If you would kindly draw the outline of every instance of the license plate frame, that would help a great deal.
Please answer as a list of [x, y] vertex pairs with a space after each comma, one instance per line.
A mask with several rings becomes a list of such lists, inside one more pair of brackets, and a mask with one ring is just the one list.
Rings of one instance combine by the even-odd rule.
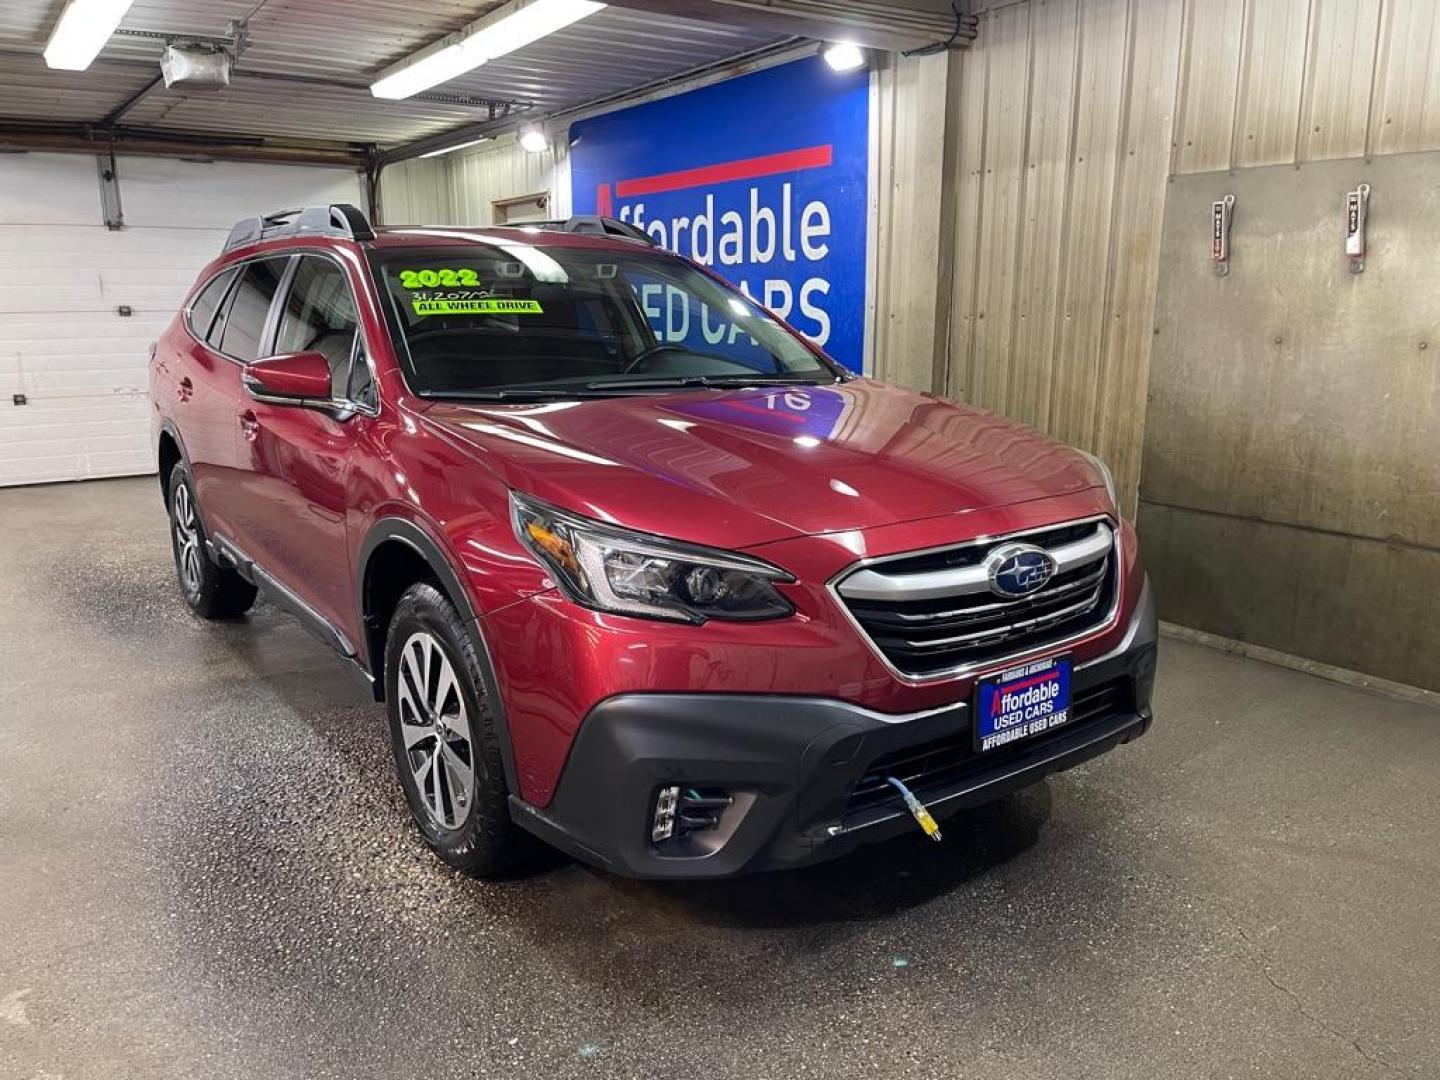
[[1073, 662], [1069, 654], [1030, 661], [984, 677], [977, 681], [972, 697], [972, 745], [976, 754], [989, 754], [1008, 746], [1027, 743], [1040, 736], [1070, 724], [1073, 720]]

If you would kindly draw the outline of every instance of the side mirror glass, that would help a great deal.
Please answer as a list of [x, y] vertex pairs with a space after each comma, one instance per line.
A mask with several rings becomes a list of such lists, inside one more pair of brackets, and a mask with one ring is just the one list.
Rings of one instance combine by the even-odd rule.
[[243, 371], [243, 383], [251, 396], [271, 403], [304, 405], [329, 402], [332, 396], [330, 367], [327, 358], [321, 352], [312, 351], [277, 355], [245, 364]]

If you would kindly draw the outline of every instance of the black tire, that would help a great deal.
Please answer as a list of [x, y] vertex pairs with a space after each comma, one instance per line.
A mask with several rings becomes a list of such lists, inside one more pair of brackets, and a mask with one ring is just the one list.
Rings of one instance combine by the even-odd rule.
[[[449, 599], [431, 583], [412, 585], [399, 601], [389, 626], [385, 651], [387, 702], [396, 768], [410, 810], [424, 838], [445, 862], [468, 875], [480, 878], [500, 877], [512, 868], [523, 843], [510, 817], [501, 743], [476, 647], [469, 630]], [[445, 679], [446, 664], [454, 687]]]
[[213, 620], [237, 618], [250, 609], [256, 599], [257, 589], [231, 568], [218, 565], [208, 555], [205, 543], [206, 535], [193, 483], [184, 463], [179, 461], [172, 470], [167, 489], [170, 530], [177, 575], [183, 597], [192, 611], [202, 618]]

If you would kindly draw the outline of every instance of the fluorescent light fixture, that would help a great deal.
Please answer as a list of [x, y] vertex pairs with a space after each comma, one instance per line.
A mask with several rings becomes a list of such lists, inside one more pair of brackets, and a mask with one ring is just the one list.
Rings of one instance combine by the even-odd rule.
[[475, 48], [487, 59], [494, 59], [515, 51], [587, 17], [604, 8], [607, 4], [590, 0], [534, 0], [527, 4], [512, 4], [502, 8], [489, 18], [480, 20], [465, 31], [467, 48]]
[[89, 67], [132, 5], [133, 0], [70, 0], [57, 20], [43, 53], [47, 66], [53, 69], [83, 71]]
[[864, 66], [866, 62], [865, 54], [857, 45], [847, 42], [838, 42], [829, 45], [823, 50], [822, 54], [826, 62], [834, 71], [842, 73], [855, 70]]
[[373, 96], [396, 100], [409, 97], [464, 74], [490, 60], [506, 55], [560, 30], [604, 8], [606, 4], [592, 0], [512, 0], [495, 11], [385, 70], [371, 86]]
[[478, 138], [449, 146], [420, 155], [423, 158], [430, 158], [440, 156], [485, 143], [493, 141], [493, 136], [483, 136]]
[[458, 44], [449, 44], [391, 68], [369, 88], [375, 97], [396, 100], [404, 99], [468, 72], [484, 60], [473, 60]]
[[532, 153], [542, 153], [549, 149], [549, 141], [543, 130], [537, 127], [528, 127], [520, 132], [519, 142], [523, 150]]

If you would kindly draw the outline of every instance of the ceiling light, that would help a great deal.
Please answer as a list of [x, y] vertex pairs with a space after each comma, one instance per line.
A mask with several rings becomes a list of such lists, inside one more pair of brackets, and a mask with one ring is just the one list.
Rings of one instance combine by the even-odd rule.
[[836, 72], [846, 72], [855, 70], [864, 66], [866, 61], [864, 52], [855, 44], [847, 42], [837, 42], [824, 48], [822, 55], [829, 66]]
[[57, 21], [44, 50], [44, 58], [48, 68], [81, 71], [88, 68], [113, 33], [134, 0], [70, 0]]
[[596, 12], [607, 5], [594, 0], [512, 0], [497, 10], [387, 69], [371, 87], [373, 96], [392, 99], [403, 99], [455, 78], [491, 60], [522, 48]]
[[431, 158], [447, 154], [467, 148], [493, 141], [493, 136], [483, 136], [478, 138], [449, 146], [419, 155], [423, 158]]
[[607, 5], [593, 0], [535, 0], [527, 4], [511, 4], [501, 9], [489, 18], [480, 20], [465, 31], [467, 48], [475, 48], [487, 59], [494, 59], [515, 51], [593, 14]]
[[543, 131], [536, 127], [530, 127], [521, 131], [519, 139], [520, 146], [526, 151], [532, 153], [542, 153], [549, 149], [549, 140]]
[[482, 63], [483, 59], [472, 59], [458, 44], [450, 44], [391, 68], [369, 88], [375, 97], [397, 100], [407, 98], [467, 72]]

